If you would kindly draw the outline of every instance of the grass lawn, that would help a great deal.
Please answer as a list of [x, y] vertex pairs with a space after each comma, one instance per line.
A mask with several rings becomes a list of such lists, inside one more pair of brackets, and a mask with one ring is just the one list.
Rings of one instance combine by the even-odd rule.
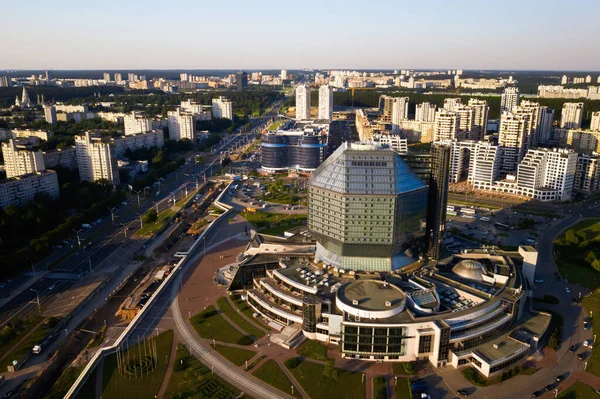
[[[586, 316], [589, 316], [589, 312], [591, 311], [593, 316], [592, 321], [592, 328], [595, 334], [598, 329], [594, 325], [596, 324], [595, 319], [600, 316], [600, 289], [598, 289], [589, 296], [582, 299], [582, 304], [585, 309]], [[589, 358], [588, 362], [587, 372], [600, 377], [600, 342], [597, 341], [591, 353], [590, 360]]]
[[202, 398], [229, 399], [237, 396], [240, 391], [216, 375], [211, 373], [211, 370], [194, 357], [189, 355], [189, 351], [181, 345], [177, 346], [176, 359], [171, 376], [167, 388], [163, 397], [165, 399], [181, 399]]
[[274, 227], [267, 228], [262, 230], [260, 230], [260, 233], [268, 235], [272, 235], [276, 236], [284, 233], [285, 231], [305, 225], [302, 220], [297, 223], [284, 224], [282, 223]]
[[[103, 379], [103, 397], [113, 399], [152, 398], [158, 393], [168, 366], [168, 360], [171, 350], [173, 338], [173, 331], [169, 330], [156, 337], [151, 338], [148, 342], [155, 341], [157, 352], [157, 365], [150, 373], [138, 378], [128, 378], [118, 371], [116, 353], [104, 358]], [[140, 348], [142, 356], [144, 356], [144, 350], [135, 345], [130, 347], [128, 352], [130, 356], [139, 355]]]
[[75, 399], [88, 399], [96, 397], [96, 387], [97, 371], [95, 367], [75, 397]]
[[296, 351], [298, 355], [317, 360], [325, 361], [328, 359], [327, 352], [327, 346], [317, 341], [313, 340], [308, 340], [299, 347]]
[[501, 209], [500, 207], [494, 204], [491, 204], [484, 201], [477, 201], [476, 199], [470, 200], [465, 200], [464, 198], [460, 198], [454, 197], [451, 193], [448, 200], [449, 205], [450, 204], [455, 205], [464, 205], [475, 206], [484, 208], [488, 208], [493, 210], [497, 210]]
[[261, 355], [253, 361], [248, 365], [248, 369], [246, 370], [250, 370], [252, 369], [266, 357], [266, 355]]
[[386, 379], [382, 376], [377, 376], [373, 378], [372, 383], [372, 393], [373, 399], [387, 399], [388, 395], [387, 394], [387, 386]]
[[396, 385], [394, 390], [396, 399], [412, 399], [412, 391], [410, 381], [408, 378], [399, 378]]
[[245, 315], [249, 318], [253, 320], [254, 323], [264, 328], [265, 329], [270, 330], [271, 328], [253, 316], [254, 310], [249, 306], [247, 302], [241, 299], [241, 296], [237, 295], [230, 296], [234, 303], [239, 310]]
[[365, 385], [362, 381], [362, 373], [339, 369], [337, 369], [338, 375], [336, 380], [325, 376], [323, 372], [326, 366], [319, 364], [303, 361], [299, 365], [289, 370], [311, 399], [363, 399], [365, 395]]
[[281, 119], [273, 122], [267, 129], [268, 130], [275, 130], [281, 126], [284, 122], [287, 122], [283, 119]]
[[[32, 350], [33, 346], [40, 343], [51, 330], [51, 329], [42, 324], [36, 327], [34, 327], [31, 333], [28, 337], [18, 344], [19, 345], [7, 354], [0, 363], [0, 369], [5, 371], [7, 366], [11, 364], [13, 360], [19, 360]], [[22, 338], [28, 331], [25, 331], [19, 335], [17, 340]]]
[[[275, 360], [269, 359], [264, 363], [257, 370], [253, 372], [253, 375], [258, 378], [277, 389], [287, 394], [291, 394], [291, 389], [292, 383], [281, 369]], [[293, 393], [295, 397], [302, 398], [297, 389], [296, 388]]]
[[247, 333], [257, 338], [262, 338], [265, 334], [259, 329], [247, 321], [238, 313], [238, 309], [232, 308], [226, 297], [222, 297], [217, 300], [217, 303], [222, 312], [234, 323], [243, 330]]
[[200, 337], [207, 339], [213, 339], [221, 342], [241, 344], [242, 345], [249, 345], [253, 342], [251, 338], [240, 333], [227, 322], [216, 310], [213, 306], [209, 306], [207, 309], [191, 318], [191, 322], [194, 328]]
[[594, 389], [583, 383], [577, 381], [570, 387], [561, 393], [558, 397], [560, 399], [591, 399], [598, 398], [599, 395], [594, 391]]
[[255, 356], [256, 352], [249, 350], [241, 349], [218, 344], [214, 346], [214, 349], [224, 357], [237, 366], [242, 366], [248, 360]]
[[285, 221], [295, 223], [302, 221], [307, 219], [307, 215], [303, 214], [283, 214], [268, 212], [257, 212], [255, 213], [245, 212], [240, 214], [249, 222], [257, 228], [266, 226], [270, 224], [280, 223]]
[[406, 375], [408, 376], [417, 374], [416, 366], [415, 362], [394, 362], [392, 366], [393, 372], [395, 374], [402, 375]]
[[151, 235], [160, 230], [163, 226], [167, 224], [170, 218], [176, 214], [176, 211], [170, 208], [158, 214], [158, 219], [152, 223], [145, 223], [143, 227], [138, 231], [137, 230], [136, 235], [140, 236], [144, 236]]
[[275, 203], [282, 204], [297, 205], [302, 198], [299, 194], [292, 194], [284, 192], [279, 191], [279, 192], [272, 193], [268, 196], [264, 195], [259, 196], [258, 198], [265, 201]]
[[48, 393], [42, 398], [46, 399], [62, 399], [71, 387], [80, 374], [85, 367], [82, 366], [78, 367], [69, 367], [64, 371]]

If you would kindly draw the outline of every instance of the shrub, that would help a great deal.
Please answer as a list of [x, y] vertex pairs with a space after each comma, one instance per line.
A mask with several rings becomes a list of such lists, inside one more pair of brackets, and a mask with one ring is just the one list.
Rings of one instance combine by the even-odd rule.
[[248, 336], [244, 336], [237, 340], [237, 344], [246, 346], [252, 344], [253, 342], [253, 340]]
[[301, 360], [299, 357], [296, 357], [288, 359], [284, 362], [284, 364], [288, 369], [293, 369], [297, 367], [301, 362]]

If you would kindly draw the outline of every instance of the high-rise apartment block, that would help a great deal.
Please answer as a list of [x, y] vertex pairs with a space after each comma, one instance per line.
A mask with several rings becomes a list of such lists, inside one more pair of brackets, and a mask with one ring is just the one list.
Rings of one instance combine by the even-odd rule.
[[470, 159], [468, 183], [476, 189], [490, 190], [493, 185], [494, 180], [498, 177], [500, 162], [500, 147], [487, 142], [476, 142], [471, 151]]
[[500, 108], [501, 112], [507, 111], [511, 112], [513, 108], [519, 105], [519, 91], [517, 87], [512, 86], [506, 88], [503, 92], [501, 98], [501, 104]]
[[561, 116], [560, 127], [568, 129], [579, 129], [581, 126], [583, 114], [583, 109], [584, 105], [582, 102], [574, 103], [570, 103], [568, 102], [563, 104]]
[[23, 137], [21, 138], [9, 139], [7, 143], [2, 143], [1, 147], [4, 160], [6, 176], [10, 178], [41, 171], [46, 169], [42, 152], [38, 150], [39, 138], [27, 138]]
[[554, 111], [546, 106], [543, 106], [538, 103], [525, 100], [521, 102], [519, 107], [531, 113], [532, 120], [531, 133], [528, 146], [537, 146], [542, 143], [546, 143], [550, 140], [551, 136], [554, 117]]
[[576, 172], [574, 186], [574, 190], [588, 194], [594, 194], [600, 192], [600, 154], [595, 153], [593, 154], [583, 154], [579, 155], [577, 162]]
[[527, 141], [529, 136], [530, 118], [524, 114], [514, 114], [511, 112], [503, 112], [500, 119], [498, 135], [498, 143], [501, 149], [501, 170], [505, 172], [515, 172], [519, 163], [523, 158], [527, 149]]
[[306, 84], [302, 84], [297, 86], [296, 91], [296, 120], [306, 120], [310, 119], [311, 105], [310, 90], [310, 86]]
[[180, 106], [183, 111], [188, 112], [195, 114], [201, 114], [204, 110], [203, 105], [199, 103], [198, 103], [191, 99], [186, 99], [188, 100], [181, 101]]
[[487, 126], [489, 110], [489, 106], [485, 100], [473, 99], [469, 99], [468, 105], [473, 111], [473, 121], [470, 133], [469, 133], [468, 137], [473, 140], [482, 140], [485, 136], [487, 132]]
[[323, 120], [331, 121], [333, 116], [333, 87], [326, 85], [322, 85], [319, 89], [319, 98], [318, 119]]
[[282, 81], [285, 80], [289, 79], [288, 78], [287, 74], [287, 70], [283, 69], [282, 68], [280, 75]]
[[221, 118], [228, 119], [233, 121], [233, 106], [231, 100], [225, 97], [221, 96], [216, 99], [212, 99], [212, 112], [213, 118]]
[[53, 169], [57, 167], [62, 167], [67, 168], [73, 170], [78, 169], [76, 151], [75, 147], [68, 147], [70, 148], [59, 149], [43, 152], [45, 166], [49, 169]]
[[111, 81], [111, 77], [110, 73], [103, 73], [103, 79], [104, 81], [109, 82]]
[[432, 141], [437, 142], [445, 140], [451, 140], [460, 139], [459, 132], [459, 119], [458, 115], [454, 112], [443, 109], [438, 109], [435, 114], [434, 129], [434, 137]]
[[114, 75], [116, 83], [117, 82], [121, 82], [123, 81], [122, 76], [122, 74], [120, 73], [115, 73]]
[[567, 201], [571, 199], [576, 172], [578, 155], [571, 150], [539, 148], [537, 149], [530, 149], [518, 167], [517, 180], [518, 189], [520, 194], [544, 201], [554, 200]]
[[424, 102], [416, 105], [415, 120], [421, 122], [433, 122], [435, 119], [435, 114], [436, 110], [435, 105], [428, 102]]
[[462, 101], [461, 98], [445, 98], [444, 101], [443, 109], [447, 110], [448, 111], [453, 111], [458, 107], [462, 105]]
[[457, 115], [459, 122], [459, 132], [465, 132], [465, 136], [468, 136], [471, 132], [473, 128], [474, 124], [475, 112], [474, 108], [469, 106], [460, 104], [453, 108], [453, 112]]
[[124, 116], [124, 129], [125, 135], [132, 135], [140, 133], [144, 133], [152, 130], [152, 120], [149, 118], [143, 116], [141, 112], [137, 111], [132, 111], [131, 113]]
[[4, 75], [0, 76], [0, 88], [3, 87], [10, 87], [12, 86], [12, 82], [10, 76], [9, 76]]
[[591, 120], [590, 130], [596, 132], [600, 131], [600, 111], [597, 111], [592, 113]]
[[236, 76], [236, 87], [237, 91], [243, 91], [247, 89], [248, 83], [248, 77], [247, 73], [243, 71], [239, 71]]
[[51, 198], [55, 199], [59, 198], [59, 186], [56, 172], [51, 170], [45, 170], [16, 177], [0, 181], [0, 208], [4, 208], [10, 205], [23, 205], [26, 201], [30, 201], [34, 200], [36, 196], [42, 194], [47, 195]]
[[439, 260], [441, 257], [441, 253], [444, 237], [448, 196], [449, 166], [451, 154], [451, 147], [447, 145], [438, 143], [434, 143], [431, 148], [432, 158], [432, 166], [431, 177], [429, 181], [429, 188], [426, 230], [427, 254], [431, 260]]
[[101, 133], [89, 131], [80, 136], [75, 136], [75, 145], [80, 177], [81, 181], [95, 181], [103, 179], [107, 180], [110, 184], [117, 185], [120, 183], [117, 161], [116, 148], [110, 137], [103, 136]]
[[178, 107], [176, 110], [168, 112], [168, 117], [167, 121], [169, 132], [169, 138], [172, 140], [178, 141], [182, 139], [188, 139], [194, 142], [196, 120], [193, 113], [183, 111]]
[[57, 122], [57, 116], [56, 107], [53, 105], [46, 105], [44, 104], [43, 106], [45, 121], [51, 125], [55, 125]]

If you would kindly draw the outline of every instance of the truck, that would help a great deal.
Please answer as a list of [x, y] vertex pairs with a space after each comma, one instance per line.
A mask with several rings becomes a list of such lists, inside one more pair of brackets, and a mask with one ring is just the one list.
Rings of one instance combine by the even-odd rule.
[[258, 210], [254, 207], [248, 207], [247, 209], [246, 207], [246, 212], [252, 213], [256, 213], [257, 211]]
[[88, 229], [92, 227], [90, 224], [84, 223], [83, 225], [82, 223], [82, 228], [84, 228]]

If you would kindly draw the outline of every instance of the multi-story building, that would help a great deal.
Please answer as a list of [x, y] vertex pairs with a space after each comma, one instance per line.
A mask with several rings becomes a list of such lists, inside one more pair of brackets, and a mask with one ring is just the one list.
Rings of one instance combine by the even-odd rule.
[[568, 102], [563, 104], [560, 123], [560, 128], [573, 129], [577, 129], [581, 128], [582, 119], [583, 115], [583, 109], [584, 105], [582, 102], [576, 103], [570, 103]]
[[500, 108], [501, 112], [507, 111], [512, 113], [513, 108], [519, 105], [519, 91], [517, 87], [512, 86], [506, 88], [503, 92], [501, 98], [501, 104]]
[[116, 148], [113, 141], [110, 137], [104, 136], [99, 132], [89, 131], [80, 136], [75, 136], [75, 145], [80, 177], [81, 181], [95, 181], [103, 179], [107, 180], [110, 184], [117, 185], [120, 183], [116, 152]]
[[438, 142], [446, 140], [452, 140], [464, 138], [460, 131], [459, 126], [460, 121], [458, 116], [455, 112], [442, 109], [438, 109], [435, 114], [433, 142]]
[[115, 148], [115, 154], [118, 159], [126, 157], [126, 150], [134, 151], [143, 148], [162, 148], [164, 145], [164, 134], [162, 130], [151, 130], [147, 132], [129, 135], [122, 137], [113, 138], [112, 141]]
[[500, 119], [498, 135], [498, 141], [501, 151], [501, 164], [500, 169], [505, 172], [511, 173], [516, 171], [519, 163], [525, 155], [527, 148], [527, 142], [531, 125], [529, 115], [521, 114], [514, 114], [511, 112], [503, 112]]
[[296, 120], [306, 120], [310, 119], [311, 107], [310, 86], [306, 84], [302, 84], [297, 86], [296, 91]]
[[267, 172], [281, 172], [289, 170], [294, 170], [302, 172], [309, 172], [314, 170], [325, 160], [328, 138], [329, 124], [315, 123], [295, 123], [292, 125], [287, 124], [285, 130], [268, 131], [263, 136], [261, 146], [261, 168]]
[[194, 101], [195, 100], [189, 99], [188, 100], [182, 101], [181, 100], [180, 106], [183, 111], [195, 114], [201, 114], [204, 110], [203, 105]]
[[187, 139], [194, 141], [196, 126], [196, 119], [192, 113], [183, 111], [178, 106], [176, 110], [168, 112], [168, 118], [167, 122], [169, 131], [169, 138], [172, 140], [178, 141], [182, 139]]
[[57, 121], [57, 116], [56, 109], [54, 105], [48, 105], [44, 104], [43, 106], [45, 121], [51, 125], [55, 125]]
[[487, 101], [471, 98], [468, 103], [468, 106], [474, 111], [473, 118], [473, 122], [471, 130], [467, 138], [474, 140], [482, 140], [485, 136], [487, 132], [487, 124], [488, 120], [489, 108]]
[[141, 112], [137, 111], [132, 111], [131, 113], [124, 116], [124, 129], [125, 135], [132, 135], [140, 133], [144, 133], [152, 130], [152, 119], [144, 117]]
[[474, 108], [467, 105], [458, 104], [454, 107], [453, 112], [457, 115], [459, 122], [459, 130], [465, 138], [470, 136], [474, 126], [475, 110]]
[[600, 111], [596, 111], [592, 113], [591, 120], [590, 130], [595, 132], [599, 132], [600, 130]]
[[594, 194], [600, 192], [600, 153], [594, 153], [592, 154], [583, 154], [578, 156], [574, 186], [574, 190], [580, 192], [587, 194]]
[[239, 71], [236, 76], [236, 87], [237, 91], [243, 91], [247, 89], [248, 83], [248, 77], [247, 73], [243, 71]]
[[58, 167], [62, 167], [74, 170], [78, 168], [76, 150], [74, 146], [69, 148], [52, 150], [52, 151], [43, 152], [44, 161], [46, 168], [51, 169]]
[[470, 156], [468, 183], [476, 189], [490, 190], [494, 182], [498, 178], [500, 163], [500, 147], [487, 142], [477, 142], [471, 151]]
[[326, 85], [322, 85], [319, 89], [319, 98], [318, 119], [321, 120], [331, 121], [333, 113], [333, 87]]
[[111, 77], [110, 73], [103, 73], [103, 80], [107, 81], [105, 82], [109, 82], [111, 81]]
[[87, 104], [79, 105], [65, 104], [59, 103], [55, 105], [55, 108], [57, 112], [68, 113], [85, 113], [89, 112], [89, 109]]
[[0, 77], [0, 87], [10, 87], [12, 86], [12, 82], [10, 76], [2, 75]]
[[281, 80], [284, 81], [282, 80], [287, 80], [288, 78], [287, 70], [283, 69], [282, 68], [280, 75]]
[[428, 102], [424, 102], [416, 105], [415, 120], [421, 122], [434, 122], [436, 109], [434, 105]]
[[114, 75], [116, 83], [117, 82], [121, 82], [123, 81], [122, 76], [122, 74], [120, 73], [115, 73]]
[[228, 119], [233, 121], [233, 106], [231, 100], [225, 97], [221, 96], [220, 97], [212, 100], [212, 114], [213, 118], [221, 118]]
[[438, 143], [434, 143], [431, 148], [432, 158], [432, 171], [429, 186], [426, 228], [427, 255], [431, 259], [436, 261], [440, 259], [444, 237], [448, 196], [449, 172], [450, 167], [451, 149], [449, 145]]
[[9, 139], [9, 142], [1, 144], [3, 159], [4, 157], [5, 170], [7, 178], [10, 178], [41, 171], [46, 169], [42, 152], [38, 149], [39, 143], [39, 138], [30, 138], [20, 137], [22, 138]]
[[393, 127], [393, 130], [397, 130], [400, 122], [408, 119], [408, 113], [409, 97], [394, 97], [385, 95], [381, 95], [379, 101], [379, 108], [381, 112], [381, 121], [388, 123], [392, 123]]
[[517, 179], [518, 193], [522, 195], [537, 199], [543, 201], [549, 201], [553, 200], [566, 201], [571, 199], [575, 179], [577, 164], [577, 154], [571, 150], [539, 148], [537, 149], [529, 149], [526, 155], [518, 167]]
[[382, 146], [389, 146], [393, 150], [400, 155], [406, 155], [408, 152], [408, 140], [401, 135], [397, 134], [375, 134], [371, 137], [371, 141], [375, 144]]
[[51, 198], [56, 199], [59, 197], [59, 186], [56, 172], [49, 170], [44, 170], [0, 181], [0, 208], [4, 208], [10, 205], [23, 205], [26, 201], [30, 201], [34, 200], [36, 196], [42, 194], [47, 195]]
[[15, 138], [22, 137], [36, 137], [42, 140], [48, 141], [54, 137], [54, 133], [51, 131], [42, 130], [22, 129], [11, 129], [11, 137]]
[[600, 152], [600, 131], [587, 131], [576, 129], [564, 129], [556, 128], [554, 131], [554, 140], [557, 146], [563, 147], [567, 146], [580, 154], [584, 153], [589, 154], [596, 152]]
[[444, 100], [443, 109], [449, 111], [453, 111], [458, 107], [463, 105], [462, 102], [461, 98], [447, 98], [445, 99]]

